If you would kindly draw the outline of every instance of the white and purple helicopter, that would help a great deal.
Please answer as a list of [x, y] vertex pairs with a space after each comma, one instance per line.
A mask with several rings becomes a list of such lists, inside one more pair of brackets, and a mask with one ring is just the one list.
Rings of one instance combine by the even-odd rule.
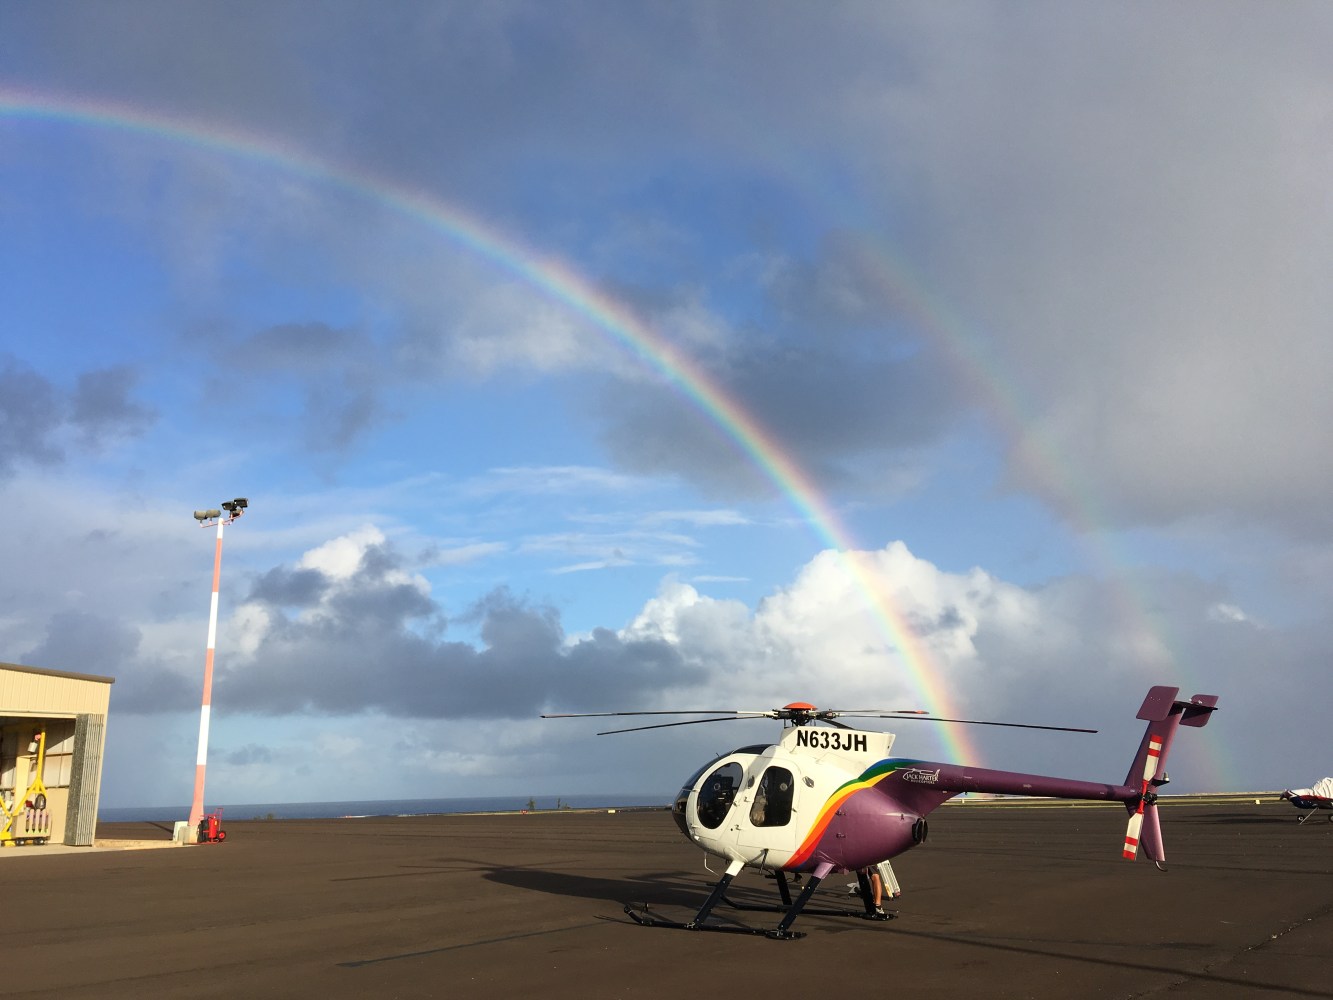
[[[1216, 707], [1216, 695], [1195, 695], [1187, 701], [1177, 700], [1178, 687], [1154, 686], [1136, 716], [1148, 724], [1124, 783], [1106, 784], [890, 756], [895, 734], [854, 729], [837, 718], [894, 718], [1078, 732], [1096, 730], [938, 718], [918, 711], [822, 710], [802, 701], [772, 710], [739, 710], [585, 713], [542, 716], [546, 718], [671, 715], [708, 715], [699, 719], [603, 731], [599, 735], [746, 718], [772, 718], [788, 724], [778, 744], [748, 745], [710, 761], [688, 778], [672, 806], [673, 817], [684, 835], [708, 854], [726, 862], [725, 871], [693, 918], [685, 923], [666, 919], [646, 907], [625, 906], [625, 912], [642, 925], [759, 934], [778, 939], [801, 937], [790, 929], [801, 912], [883, 919], [890, 917], [872, 901], [870, 872], [888, 870], [890, 885], [897, 888], [887, 861], [927, 840], [927, 815], [952, 797], [966, 792], [1122, 802], [1130, 815], [1122, 855], [1131, 861], [1142, 853], [1164, 871], [1165, 858], [1157, 809], [1157, 789], [1169, 781], [1164, 764], [1178, 726], [1203, 727]], [[865, 912], [806, 908], [819, 885], [834, 873], [856, 873]], [[782, 904], [760, 907], [727, 899], [727, 888], [746, 866], [759, 869], [775, 878]], [[776, 928], [764, 929], [706, 922], [719, 901], [735, 909], [756, 909], [784, 913]], [[787, 876], [806, 883], [794, 900]]]
[[1333, 777], [1325, 777], [1309, 788], [1283, 790], [1279, 799], [1290, 801], [1296, 808], [1307, 811], [1298, 818], [1298, 822], [1303, 823], [1320, 810], [1330, 810], [1329, 821], [1333, 823]]

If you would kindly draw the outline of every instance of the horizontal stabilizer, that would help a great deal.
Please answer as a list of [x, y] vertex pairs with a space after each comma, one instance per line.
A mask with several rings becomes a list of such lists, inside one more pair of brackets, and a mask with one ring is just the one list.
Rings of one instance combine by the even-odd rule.
[[1218, 701], [1218, 696], [1197, 694], [1190, 699], [1184, 710], [1181, 720], [1181, 725], [1199, 727], [1206, 725]]
[[1209, 716], [1217, 704], [1218, 695], [1195, 694], [1188, 702], [1176, 700], [1180, 688], [1168, 686], [1154, 686], [1149, 691], [1137, 715], [1138, 719], [1151, 722], [1165, 721], [1177, 707], [1181, 713], [1180, 724], [1198, 727], [1206, 725]]
[[1137, 715], [1138, 720], [1151, 721], [1163, 721], [1169, 716], [1179, 691], [1179, 687], [1161, 686], [1154, 686], [1149, 691]]

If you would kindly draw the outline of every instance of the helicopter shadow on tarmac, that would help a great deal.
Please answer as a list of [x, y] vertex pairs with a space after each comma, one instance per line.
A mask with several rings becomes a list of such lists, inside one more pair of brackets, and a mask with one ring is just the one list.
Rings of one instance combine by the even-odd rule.
[[[575, 897], [626, 905], [633, 899], [635, 905], [652, 909], [680, 907], [692, 914], [710, 889], [708, 880], [694, 873], [678, 870], [603, 878], [529, 868], [494, 868], [482, 875], [487, 881], [522, 889], [566, 897]], [[734, 908], [783, 912], [784, 908], [778, 905], [777, 892], [771, 885], [758, 886], [733, 886], [731, 896], [723, 900]], [[740, 920], [725, 907], [714, 912], [713, 919], [723, 924], [736, 925]], [[845, 893], [829, 889], [817, 894], [816, 900], [845, 903]], [[826, 929], [832, 931], [854, 929], [829, 922]], [[829, 915], [815, 911], [810, 916]], [[629, 924], [633, 921], [615, 921]]]
[[706, 893], [708, 887], [696, 875], [682, 871], [655, 872], [604, 878], [522, 867], [492, 868], [482, 876], [487, 880], [502, 885], [555, 895], [623, 903], [625, 897], [647, 898], [664, 905], [696, 905], [702, 893]]

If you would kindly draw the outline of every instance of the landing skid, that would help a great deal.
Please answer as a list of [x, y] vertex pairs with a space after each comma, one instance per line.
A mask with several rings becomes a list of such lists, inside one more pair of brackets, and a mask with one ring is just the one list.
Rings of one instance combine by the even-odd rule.
[[[1318, 807], [1298, 817], [1298, 823], [1304, 824], [1308, 820], [1319, 812], [1322, 807]], [[1333, 822], [1333, 812], [1328, 817], [1329, 822]]]
[[[626, 904], [623, 911], [641, 926], [764, 936], [777, 940], [792, 940], [806, 936], [801, 932], [794, 932], [789, 928], [800, 913], [825, 916], [850, 917], [881, 921], [886, 921], [897, 915], [877, 911], [872, 902], [868, 879], [862, 874], [858, 874], [865, 902], [863, 912], [839, 908], [808, 908], [807, 904], [819, 885], [831, 870], [831, 866], [822, 866], [812, 875], [799, 896], [793, 901], [785, 873], [779, 869], [775, 874], [782, 902], [773, 904], [760, 904], [737, 902], [727, 897], [727, 889], [743, 865], [735, 861], [715, 886], [693, 919], [689, 921], [676, 921], [652, 912], [648, 904]], [[710, 924], [705, 921], [719, 901], [736, 910], [785, 913], [783, 918], [775, 929], [755, 928], [737, 924]]]
[[801, 932], [780, 932], [776, 929], [757, 928], [740, 925], [710, 924], [702, 924], [696, 921], [685, 922], [673, 920], [651, 912], [649, 904], [627, 904], [623, 907], [625, 913], [641, 926], [699, 931], [767, 936], [776, 939], [794, 939], [804, 936]]

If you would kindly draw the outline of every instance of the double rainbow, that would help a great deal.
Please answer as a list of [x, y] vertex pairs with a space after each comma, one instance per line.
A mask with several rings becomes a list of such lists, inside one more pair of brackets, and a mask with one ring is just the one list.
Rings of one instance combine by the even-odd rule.
[[[413, 220], [525, 282], [590, 320], [609, 340], [626, 349], [668, 383], [728, 436], [755, 467], [778, 488], [820, 539], [834, 551], [887, 641], [899, 653], [918, 700], [933, 714], [955, 714], [939, 667], [859, 556], [858, 546], [818, 487], [769, 432], [693, 360], [563, 261], [529, 250], [493, 226], [436, 197], [360, 169], [333, 164], [269, 136], [114, 102], [7, 87], [0, 89], [0, 120], [55, 123], [141, 135], [260, 164], [362, 197]], [[962, 729], [942, 734], [955, 757], [976, 757]]]

